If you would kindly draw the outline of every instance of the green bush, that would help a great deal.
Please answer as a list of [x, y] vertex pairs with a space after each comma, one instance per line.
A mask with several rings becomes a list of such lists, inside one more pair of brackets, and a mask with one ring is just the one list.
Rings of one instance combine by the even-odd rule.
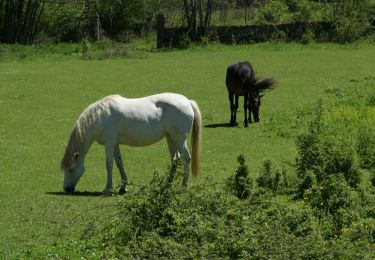
[[323, 181], [314, 184], [309, 188], [304, 191], [304, 200], [308, 202], [311, 206], [318, 209], [322, 209], [323, 211], [332, 215], [336, 214], [341, 208], [350, 208], [355, 204], [354, 193], [348, 185], [345, 178], [342, 174], [334, 174], [327, 176]]
[[366, 169], [375, 168], [375, 127], [368, 126], [364, 126], [364, 127], [359, 128], [357, 134], [357, 153], [359, 157], [359, 162], [361, 167]]
[[282, 191], [283, 190], [285, 191], [288, 187], [288, 181], [285, 170], [273, 169], [271, 160], [267, 160], [263, 162], [263, 166], [261, 170], [260, 174], [256, 180], [258, 187], [264, 188], [270, 190], [274, 192]]
[[321, 130], [323, 107], [321, 98], [318, 102], [317, 106], [313, 109], [314, 113], [313, 118], [310, 123], [307, 130], [296, 138], [297, 151], [296, 164], [296, 170], [297, 176], [301, 179], [305, 178], [305, 173], [309, 170], [316, 171], [322, 165], [324, 160], [322, 156], [321, 147]]
[[302, 36], [301, 41], [302, 44], [309, 44], [314, 42], [315, 40], [315, 35], [313, 31], [308, 29], [307, 29]]
[[341, 17], [336, 21], [336, 25], [334, 33], [335, 40], [338, 42], [343, 43], [353, 42], [361, 38], [369, 30], [371, 25], [370, 24], [366, 19], [360, 19], [355, 16], [353, 17]]
[[228, 179], [226, 183], [226, 187], [228, 191], [235, 195], [237, 198], [241, 199], [245, 199], [249, 197], [250, 196], [253, 184], [251, 177], [249, 175], [249, 171], [247, 166], [245, 163], [245, 158], [243, 154], [239, 155], [237, 159], [239, 163], [240, 164], [235, 172], [235, 174], [229, 178]]
[[334, 36], [335, 40], [342, 43], [353, 42], [359, 39], [367, 33], [371, 29], [371, 25], [370, 21], [371, 13], [370, 13], [373, 8], [368, 2], [367, 0], [359, 0], [355, 1], [347, 0], [342, 0], [344, 1], [339, 1], [333, 11], [334, 12], [335, 24]]
[[190, 45], [190, 38], [188, 34], [186, 33], [182, 34], [180, 34], [176, 37], [173, 38], [171, 43], [171, 47], [179, 49], [188, 49]]
[[261, 8], [261, 17], [263, 21], [270, 23], [278, 23], [282, 22], [284, 17], [288, 12], [288, 6], [284, 3], [282, 1], [272, 0], [265, 5]]
[[[369, 244], [374, 244], [374, 222], [371, 218], [374, 214], [371, 207], [364, 211], [363, 216], [355, 211], [358, 200], [358, 196], [354, 190], [348, 186], [342, 174], [329, 175], [321, 184], [313, 182], [304, 194], [304, 200], [295, 202], [283, 201], [269, 193], [251, 193], [247, 199], [237, 199], [238, 192], [226, 192], [212, 182], [194, 186], [189, 189], [181, 188], [182, 168], [179, 164], [175, 176], [169, 172], [163, 175], [155, 173], [150, 185], [140, 187], [120, 198], [118, 212], [110, 219], [106, 219], [103, 225], [90, 225], [87, 232], [79, 242], [73, 241], [71, 246], [81, 249], [81, 257], [97, 256], [103, 258], [169, 258], [173, 259], [192, 258], [257, 258], [261, 259], [276, 258], [315, 258], [319, 259], [334, 258], [351, 258], [357, 255], [366, 254]], [[239, 176], [248, 172], [243, 155], [237, 158], [240, 164], [236, 172]], [[272, 163], [267, 160], [264, 164], [264, 176], [273, 176]], [[236, 178], [231, 176], [232, 189], [236, 183]], [[264, 178], [261, 182], [267, 184], [274, 183]], [[307, 202], [312, 207], [305, 207]], [[310, 176], [308, 171], [305, 176]]]
[[296, 159], [296, 172], [298, 177], [305, 182], [305, 176], [307, 171], [312, 171], [318, 183], [321, 183], [332, 174], [338, 174], [342, 173], [345, 177], [346, 182], [352, 187], [357, 187], [360, 182], [360, 172], [357, 166], [354, 148], [350, 137], [346, 135], [340, 135], [338, 130], [335, 125], [332, 130], [329, 126], [325, 126], [323, 131], [322, 123], [323, 107], [322, 102], [320, 99], [316, 110], [316, 114], [309, 127], [308, 130], [297, 137], [297, 149], [298, 153]]

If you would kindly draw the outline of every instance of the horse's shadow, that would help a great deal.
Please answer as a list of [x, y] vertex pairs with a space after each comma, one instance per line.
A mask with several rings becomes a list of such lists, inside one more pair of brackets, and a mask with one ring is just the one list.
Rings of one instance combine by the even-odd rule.
[[94, 197], [103, 196], [103, 194], [104, 193], [100, 192], [80, 191], [76, 191], [73, 193], [68, 193], [61, 191], [58, 192], [46, 192], [45, 194], [49, 195], [62, 196], [75, 196], [90, 197]]
[[238, 126], [238, 124], [232, 125], [234, 124], [226, 123], [219, 123], [215, 124], [210, 124], [203, 126], [206, 128], [228, 128]]

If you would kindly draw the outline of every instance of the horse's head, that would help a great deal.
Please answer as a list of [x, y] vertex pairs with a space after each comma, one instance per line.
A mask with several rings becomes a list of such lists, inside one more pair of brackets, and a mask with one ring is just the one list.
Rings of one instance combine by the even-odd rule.
[[[254, 120], [254, 122], [259, 122], [260, 118], [260, 113], [261, 99], [263, 96], [264, 95], [259, 95], [259, 92], [257, 91], [250, 91], [249, 96], [249, 108], [250, 112], [253, 116]], [[251, 118], [251, 115], [250, 116]]]
[[261, 98], [265, 95], [260, 95], [260, 93], [270, 90], [271, 90], [275, 87], [276, 87], [277, 82], [275, 78], [271, 77], [258, 81], [255, 82], [254, 85], [250, 85], [249, 92], [249, 108], [252, 115], [253, 113], [254, 120], [255, 122], [259, 122], [260, 118], [260, 112]]
[[66, 163], [63, 167], [64, 173], [64, 179], [63, 188], [66, 193], [73, 193], [76, 185], [83, 174], [85, 169], [84, 166], [83, 159], [78, 152], [75, 152], [72, 156], [70, 162]]

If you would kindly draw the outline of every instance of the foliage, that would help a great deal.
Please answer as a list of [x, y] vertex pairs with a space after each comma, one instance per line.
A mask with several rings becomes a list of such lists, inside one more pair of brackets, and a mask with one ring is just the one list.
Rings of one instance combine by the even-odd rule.
[[173, 41], [171, 43], [171, 47], [179, 49], [185, 49], [189, 48], [190, 44], [190, 36], [189, 38], [188, 34], [184, 33], [173, 39]]
[[323, 210], [325, 213], [335, 215], [340, 209], [344, 208], [344, 209], [352, 207], [355, 203], [355, 192], [351, 190], [342, 174], [338, 174], [334, 175], [330, 175], [320, 182], [316, 182], [309, 188], [304, 190], [303, 199], [309, 203], [312, 207]]
[[234, 175], [229, 178], [228, 179], [226, 185], [227, 189], [234, 194], [237, 198], [241, 199], [245, 199], [249, 197], [251, 193], [253, 184], [252, 179], [249, 175], [249, 171], [247, 166], [245, 163], [245, 158], [243, 154], [237, 157], [237, 159], [240, 165], [239, 165], [234, 174]]
[[357, 153], [359, 157], [359, 163], [362, 168], [370, 169], [371, 168], [375, 169], [375, 127], [370, 125], [366, 125], [358, 129], [357, 136]]
[[283, 2], [275, 0], [270, 0], [261, 10], [261, 15], [265, 22], [272, 23], [279, 23], [283, 20], [283, 16], [287, 13], [288, 7]]
[[369, 12], [371, 9], [369, 4], [367, 0], [345, 0], [343, 1], [339, 1], [333, 8], [334, 21], [336, 25], [334, 38], [335, 37], [336, 41], [343, 43], [350, 42], [357, 40], [361, 37], [368, 31], [371, 29], [370, 17]]
[[[238, 200], [237, 195], [229, 193], [217, 188], [215, 184], [209, 183], [203, 186], [195, 186], [188, 190], [183, 190], [168, 180], [168, 173], [163, 176], [155, 174], [149, 186], [144, 186], [134, 194], [120, 200], [119, 211], [109, 224], [104, 226], [99, 230], [94, 230], [80, 242], [82, 248], [92, 245], [90, 252], [98, 250], [108, 257], [145, 258], [153, 257], [164, 258], [265, 258], [276, 255], [286, 259], [296, 256], [310, 258], [345, 258], [360, 254], [365, 254], [374, 240], [375, 223], [373, 219], [360, 216], [351, 211], [358, 202], [353, 198], [352, 191], [347, 185], [343, 176], [332, 176], [322, 183], [323, 187], [314, 187], [310, 193], [306, 192], [304, 199], [312, 208], [304, 207], [303, 203], [292, 205], [286, 202], [280, 202], [274, 197], [259, 193], [250, 195], [247, 199]], [[314, 215], [314, 208], [325, 210], [329, 215]]]
[[11, 0], [0, 0], [0, 42], [9, 43], [13, 44], [16, 43], [25, 44], [29, 44], [33, 43], [37, 32], [40, 21], [40, 18], [43, 12], [44, 8], [44, 2], [39, 0], [19, 0], [15, 1]]
[[119, 0], [113, 0], [109, 1], [99, 1], [98, 3], [97, 10], [99, 15], [102, 28], [105, 32], [106, 35], [112, 39], [123, 41], [129, 41], [129, 37], [121, 37], [121, 35], [125, 35], [124, 32], [129, 31], [134, 28], [135, 25], [145, 22], [151, 19], [150, 17], [152, 14], [151, 1], [145, 0], [133, 0], [129, 1]]
[[267, 160], [263, 162], [263, 166], [261, 170], [260, 174], [256, 180], [258, 187], [264, 188], [270, 190], [274, 192], [283, 191], [288, 188], [289, 184], [285, 170], [281, 170], [277, 169], [276, 170], [272, 169], [272, 162], [269, 160]]
[[0, 56], [2, 62], [24, 60], [32, 60], [44, 58], [49, 58], [59, 60], [66, 59], [70, 59], [101, 60], [117, 58], [138, 59], [145, 58], [147, 55], [145, 51], [137, 47], [133, 44], [127, 44], [108, 41], [103, 41], [92, 43], [86, 39], [84, 39], [78, 44], [68, 44], [64, 43], [56, 44], [39, 44], [25, 47], [20, 45], [0, 45]]
[[[357, 187], [360, 182], [360, 173], [356, 165], [355, 156], [354, 158], [355, 151], [351, 143], [347, 138], [347, 136], [341, 137], [334, 131], [335, 135], [325, 134], [322, 129], [322, 116], [323, 110], [321, 100], [320, 100], [316, 109], [316, 117], [311, 123], [307, 133], [301, 134], [297, 139], [298, 155], [296, 159], [296, 170], [301, 182], [299, 192], [304, 192], [307, 183], [313, 184], [311, 180], [311, 175], [306, 172], [311, 171], [318, 185], [323, 184], [328, 180], [335, 180], [336, 176], [341, 174], [345, 177], [346, 183], [352, 187]], [[301, 196], [302, 194], [297, 195]]]
[[301, 39], [301, 43], [304, 44], [308, 44], [314, 42], [315, 39], [315, 35], [313, 31], [311, 30], [307, 29], [305, 33], [302, 35]]
[[48, 43], [63, 42], [78, 42], [84, 38], [89, 36], [84, 32], [87, 28], [83, 26], [84, 24], [83, 18], [84, 6], [82, 2], [78, 1], [52, 1], [45, 4], [45, 8], [43, 14], [41, 18], [40, 31], [35, 42], [44, 44]]

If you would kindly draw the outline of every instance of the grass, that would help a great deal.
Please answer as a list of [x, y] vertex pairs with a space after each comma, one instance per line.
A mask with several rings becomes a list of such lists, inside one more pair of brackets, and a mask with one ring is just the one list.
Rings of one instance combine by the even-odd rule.
[[[91, 103], [104, 96], [117, 93], [127, 97], [138, 97], [161, 92], [177, 92], [197, 101], [202, 112], [204, 126], [203, 131], [202, 177], [191, 181], [191, 185], [204, 182], [207, 177], [221, 184], [234, 172], [237, 166], [236, 157], [242, 153], [246, 156], [250, 172], [258, 172], [264, 160], [269, 159], [285, 165], [292, 165], [296, 152], [293, 138], [281, 137], [269, 127], [271, 118], [276, 117], [282, 120], [283, 115], [301, 108], [304, 104], [315, 102], [318, 97], [327, 95], [327, 90], [338, 89], [350, 90], [353, 86], [350, 81], [374, 76], [373, 63], [375, 56], [374, 46], [357, 44], [353, 45], [317, 44], [304, 46], [292, 44], [261, 44], [257, 45], [232, 46], [218, 45], [195, 48], [183, 51], [149, 52], [146, 56], [134, 59], [123, 58], [83, 60], [77, 55], [64, 54], [56, 56], [40, 55], [16, 56], [21, 50], [10, 51], [15, 57], [0, 60], [0, 209], [0, 258], [47, 257], [77, 256], [73, 248], [64, 248], [67, 242], [77, 240], [90, 222], [94, 225], [115, 213], [118, 197], [100, 197], [96, 192], [101, 191], [105, 184], [105, 173], [104, 150], [102, 146], [93, 145], [86, 159], [86, 172], [77, 186], [78, 193], [75, 197], [62, 194], [62, 175], [59, 164], [73, 124], [82, 111]], [[224, 81], [227, 64], [237, 60], [251, 60], [259, 76], [275, 76], [279, 82], [279, 87], [264, 96], [261, 111], [261, 122], [244, 129], [242, 122], [243, 111], [238, 112], [239, 126], [233, 128], [219, 127], [229, 121], [229, 105]], [[162, 141], [155, 145], [144, 148], [121, 147], [130, 183], [130, 192], [136, 185], [145, 184], [151, 179], [153, 170], [164, 171], [169, 161], [166, 143]], [[119, 174], [114, 171], [114, 184], [119, 184]], [[340, 117], [344, 111], [338, 109], [331, 116]]]

